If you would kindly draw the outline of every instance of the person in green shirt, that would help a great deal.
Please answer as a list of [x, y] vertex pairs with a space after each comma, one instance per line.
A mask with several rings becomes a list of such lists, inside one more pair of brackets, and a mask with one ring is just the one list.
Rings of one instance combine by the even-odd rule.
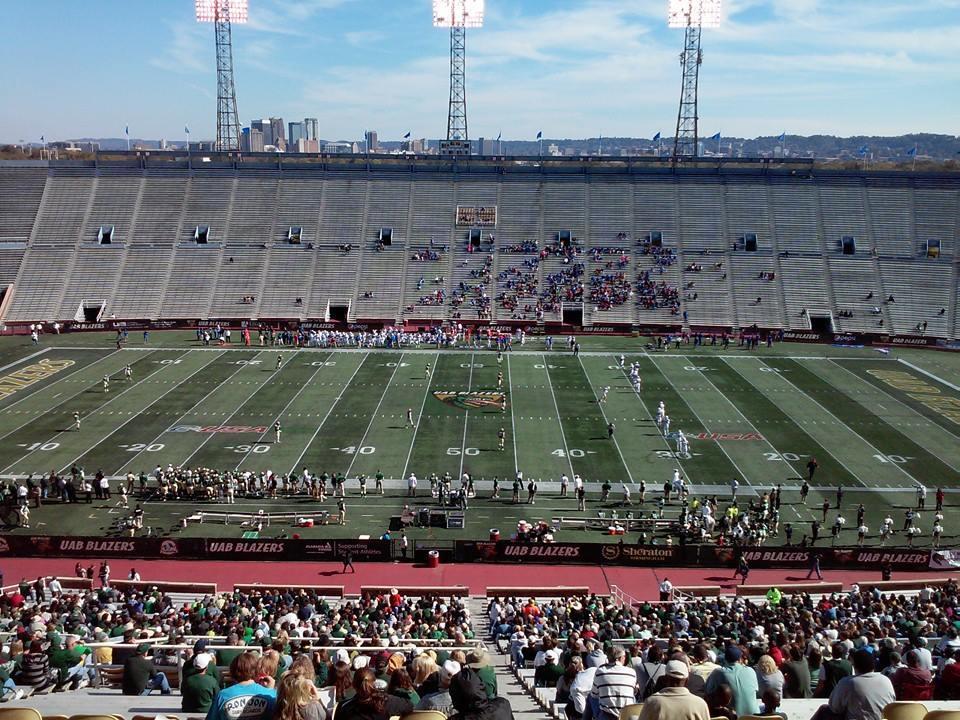
[[853, 675], [853, 667], [847, 658], [848, 652], [845, 644], [838, 642], [831, 647], [832, 659], [824, 661], [822, 665], [816, 690], [814, 694], [814, 698], [828, 698], [839, 681], [843, 678]]
[[93, 665], [85, 665], [86, 655], [90, 653], [89, 649], [81, 649], [77, 647], [77, 638], [71, 635], [66, 637], [65, 646], [51, 645], [50, 656], [50, 663], [52, 668], [58, 671], [59, 681], [59, 686], [68, 686], [72, 689], [77, 689], [88, 685], [95, 680], [96, 674]]
[[[214, 656], [205, 652], [200, 652], [184, 668], [184, 676], [181, 684], [182, 708], [183, 712], [207, 712], [221, 686], [217, 679], [209, 673], [210, 668], [216, 669], [212, 662]], [[186, 671], [189, 665], [192, 670], [189, 675]]]
[[489, 655], [486, 650], [480, 648], [470, 652], [467, 656], [467, 662], [469, 667], [473, 669], [476, 674], [483, 683], [488, 699], [492, 699], [498, 696], [498, 688], [496, 674], [494, 669], [490, 662]]

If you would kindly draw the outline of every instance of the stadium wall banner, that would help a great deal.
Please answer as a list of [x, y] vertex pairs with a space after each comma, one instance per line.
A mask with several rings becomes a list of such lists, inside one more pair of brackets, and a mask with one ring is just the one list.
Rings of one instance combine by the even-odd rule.
[[931, 552], [924, 550], [881, 548], [833, 548], [759, 547], [740, 548], [705, 545], [638, 545], [614, 543], [564, 543], [536, 544], [511, 541], [455, 541], [454, 557], [457, 562], [522, 563], [560, 563], [635, 566], [735, 567], [741, 554], [745, 556], [750, 566], [758, 568], [807, 568], [811, 563], [812, 553], [818, 554], [823, 569], [847, 569], [854, 567], [878, 571], [889, 563], [896, 570], [908, 570], [928, 566]]
[[100, 538], [88, 537], [8, 535], [0, 538], [0, 557], [65, 557], [205, 560], [288, 561], [341, 561], [349, 551], [354, 561], [388, 562], [392, 559], [391, 540], [310, 540], [294, 539], [272, 540], [243, 540], [228, 538]]

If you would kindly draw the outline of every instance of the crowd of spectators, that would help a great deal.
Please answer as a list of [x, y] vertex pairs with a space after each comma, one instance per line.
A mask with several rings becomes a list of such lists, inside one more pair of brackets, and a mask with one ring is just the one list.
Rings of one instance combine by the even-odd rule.
[[665, 720], [678, 705], [697, 711], [677, 717], [713, 718], [776, 713], [782, 699], [823, 698], [826, 702], [815, 716], [819, 720], [880, 720], [884, 705], [895, 700], [960, 700], [960, 596], [955, 581], [908, 596], [855, 586], [849, 591], [815, 598], [808, 594], [770, 593], [764, 602], [744, 598], [677, 600], [628, 607], [598, 595], [540, 602], [531, 599], [492, 599], [488, 610], [492, 637], [507, 646], [514, 665], [534, 669], [534, 682], [540, 687], [556, 687], [556, 702], [565, 703], [568, 718], [616, 718], [621, 707], [643, 701], [642, 720]]
[[[486, 653], [479, 649], [467, 656], [462, 649], [445, 650], [443, 641], [452, 641], [454, 647], [467, 645], [474, 637], [469, 611], [461, 599], [433, 597], [408, 598], [395, 589], [381, 595], [332, 602], [307, 590], [236, 592], [207, 597], [181, 606], [161, 591], [123, 592], [106, 585], [94, 591], [63, 590], [58, 580], [40, 578], [34, 583], [25, 583], [0, 599], [0, 627], [7, 633], [0, 662], [0, 676], [6, 697], [19, 697], [26, 686], [37, 692], [78, 689], [99, 682], [97, 668], [123, 666], [121, 684], [124, 694], [170, 693], [169, 671], [179, 676], [184, 712], [201, 712], [222, 706], [240, 696], [268, 696], [281, 716], [286, 702], [317, 701], [317, 688], [332, 686], [343, 711], [350, 699], [359, 710], [372, 695], [396, 697], [385, 704], [410, 709], [475, 707], [472, 678], [454, 691], [452, 678], [466, 668], [481, 679], [484, 701], [496, 702], [496, 681]], [[299, 720], [324, 720], [322, 705], [306, 716]], [[182, 646], [187, 649], [153, 648], [154, 644]], [[225, 685], [223, 671], [228, 668], [232, 686]], [[471, 701], [457, 704], [457, 691]], [[297, 674], [310, 683], [293, 679]]]

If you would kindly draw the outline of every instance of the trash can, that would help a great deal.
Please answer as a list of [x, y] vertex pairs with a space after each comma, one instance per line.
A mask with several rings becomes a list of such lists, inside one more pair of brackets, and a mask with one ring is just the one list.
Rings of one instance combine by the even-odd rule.
[[427, 554], [427, 568], [438, 568], [440, 564], [440, 556], [438, 550], [430, 550]]
[[489, 541], [495, 542], [500, 540], [500, 533], [499, 529], [495, 528], [491, 528], [489, 531]]

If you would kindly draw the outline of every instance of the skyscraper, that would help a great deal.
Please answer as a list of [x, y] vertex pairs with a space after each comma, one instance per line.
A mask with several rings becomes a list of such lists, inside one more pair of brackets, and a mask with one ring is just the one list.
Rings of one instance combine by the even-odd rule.
[[256, 130], [260, 132], [264, 145], [273, 144], [273, 138], [271, 130], [271, 125], [269, 121], [262, 119], [257, 120], [252, 120], [250, 126], [251, 131]]
[[290, 122], [288, 125], [288, 136], [287, 141], [291, 151], [297, 151], [298, 145], [298, 141], [302, 139], [306, 139], [306, 126], [305, 122]]
[[365, 136], [366, 148], [368, 153], [376, 153], [379, 147], [378, 140], [378, 135], [377, 131], [366, 131]]
[[264, 139], [264, 133], [261, 131], [251, 127], [249, 134], [249, 152], [264, 152], [264, 148], [265, 144]]
[[280, 150], [284, 150], [286, 145], [285, 138], [285, 130], [283, 120], [282, 118], [276, 118], [270, 117], [270, 123], [272, 144]]
[[314, 118], [305, 118], [304, 122], [305, 128], [305, 139], [314, 141], [318, 140], [318, 119]]

